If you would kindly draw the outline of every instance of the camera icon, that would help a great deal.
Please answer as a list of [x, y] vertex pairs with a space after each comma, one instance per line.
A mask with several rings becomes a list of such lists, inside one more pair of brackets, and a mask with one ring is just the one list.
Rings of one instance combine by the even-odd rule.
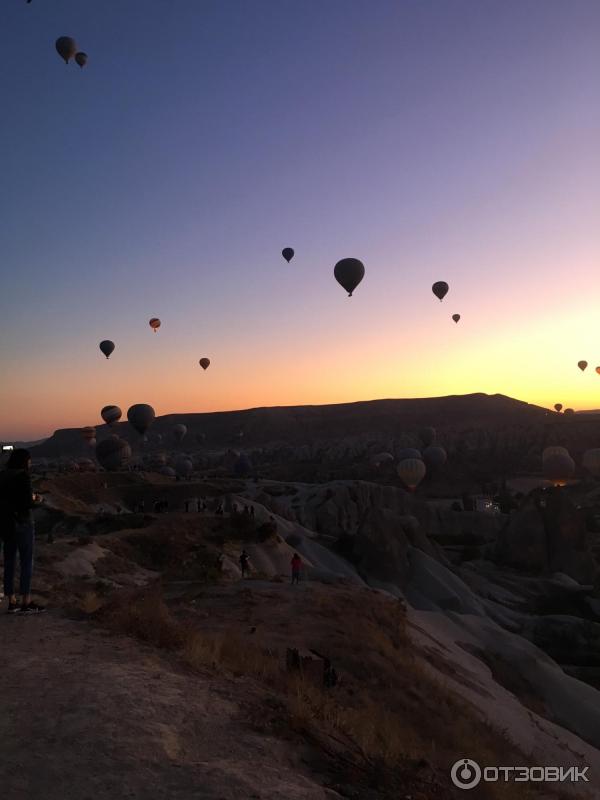
[[474, 760], [464, 758], [459, 760], [452, 766], [451, 773], [451, 778], [454, 785], [461, 789], [468, 790], [474, 788], [480, 783], [482, 775], [482, 771], [480, 767]]

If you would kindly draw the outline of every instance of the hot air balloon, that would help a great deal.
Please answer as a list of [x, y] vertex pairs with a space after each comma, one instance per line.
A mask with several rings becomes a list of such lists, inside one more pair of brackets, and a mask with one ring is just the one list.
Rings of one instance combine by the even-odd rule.
[[159, 318], [151, 318], [149, 321], [149, 325], [155, 334], [161, 326], [161, 322]]
[[192, 474], [193, 470], [193, 465], [192, 461], [188, 457], [180, 456], [176, 461], [174, 466], [176, 474], [180, 477], [187, 477]]
[[588, 362], [584, 360], [582, 360], [578, 362], [578, 366], [581, 371], [585, 371], [588, 365]]
[[423, 442], [425, 446], [430, 446], [435, 442], [436, 438], [436, 432], [435, 428], [429, 426], [424, 428], [420, 432], [420, 437]]
[[115, 345], [112, 341], [108, 340], [104, 340], [99, 343], [99, 348], [106, 357], [108, 359], [114, 350], [115, 349]]
[[426, 475], [426, 468], [424, 462], [419, 459], [405, 459], [398, 464], [397, 471], [398, 475], [404, 484], [412, 493]]
[[398, 451], [397, 456], [398, 461], [410, 459], [422, 459], [422, 454], [418, 449], [414, 448], [404, 448]]
[[55, 43], [56, 50], [63, 60], [68, 64], [69, 60], [74, 57], [78, 49], [75, 40], [70, 37], [64, 36], [58, 38]]
[[173, 434], [175, 439], [177, 443], [181, 443], [185, 437], [187, 433], [187, 427], [183, 424], [176, 424], [173, 428]]
[[600, 366], [597, 366], [595, 369], [595, 370], [599, 375], [600, 373]]
[[436, 445], [431, 445], [423, 450], [423, 459], [428, 467], [434, 469], [441, 468], [447, 462], [447, 454], [444, 448]]
[[96, 445], [96, 457], [103, 468], [109, 471], [114, 471], [123, 468], [127, 463], [131, 457], [131, 448], [127, 442], [115, 436], [111, 436]]
[[454, 314], [453, 313], [452, 318], [455, 323], [458, 323], [461, 317], [460, 314]]
[[282, 255], [284, 258], [288, 263], [291, 261], [294, 256], [294, 250], [291, 248], [287, 247], [282, 250]]
[[114, 425], [121, 419], [122, 413], [121, 409], [115, 405], [110, 405], [102, 408], [101, 412], [101, 416], [105, 423], [109, 425]]
[[591, 473], [593, 477], [600, 477], [600, 448], [595, 448], [586, 451], [583, 455], [582, 463], [583, 467]]
[[442, 281], [437, 281], [432, 286], [432, 291], [434, 294], [441, 302], [449, 290], [449, 286], [446, 282]]
[[571, 478], [575, 471], [575, 463], [568, 453], [556, 453], [543, 459], [543, 472], [545, 477], [557, 486], [564, 485], [569, 478]]
[[574, 415], [575, 413], [574, 409], [572, 408], [567, 408], [563, 411], [563, 415], [570, 416]]
[[209, 358], [204, 357], [199, 360], [199, 362], [200, 366], [205, 370], [209, 367], [211, 362]]
[[87, 64], [88, 58], [87, 54], [83, 52], [77, 52], [75, 55], [75, 60], [79, 67], [82, 68]]
[[554, 403], [554, 408], [557, 413], [560, 413], [563, 407], [561, 403], [556, 403], [555, 405]]
[[375, 455], [371, 457], [371, 463], [377, 467], [387, 463], [392, 463], [394, 460], [394, 456], [390, 453], [386, 452], [382, 452]]
[[363, 279], [365, 272], [365, 268], [363, 264], [360, 260], [353, 258], [346, 258], [337, 262], [334, 268], [334, 276], [338, 283], [348, 292], [348, 296], [351, 297], [353, 292]]
[[562, 446], [555, 446], [549, 446], [544, 449], [542, 453], [542, 461], [543, 461], [557, 455], [563, 455], [570, 456], [568, 449]]
[[143, 437], [153, 422], [155, 418], [155, 413], [152, 407], [146, 404], [136, 404], [129, 408], [127, 415], [128, 421], [137, 432]]

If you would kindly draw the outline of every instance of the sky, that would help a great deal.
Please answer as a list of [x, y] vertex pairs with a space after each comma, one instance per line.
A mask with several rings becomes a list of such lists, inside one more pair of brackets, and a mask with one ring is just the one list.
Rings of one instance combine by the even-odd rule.
[[[557, 401], [577, 409], [600, 407], [600, 229], [600, 4], [595, 0], [199, 0], [31, 0], [3, 0], [0, 6], [0, 178], [0, 440], [34, 440], [62, 427], [99, 424], [102, 406], [149, 402], [159, 414], [482, 392], [501, 393], [549, 407]], [[365, 263], [366, 277], [350, 299], [333, 278], [333, 266], [341, 258], [357, 257]], [[60, 35], [72, 35], [90, 58], [85, 69], [60, 61], [53, 44]], [[441, 304], [430, 291], [436, 280], [447, 280], [451, 289]], [[108, 337], [117, 347], [108, 361], [97, 348]], [[157, 315], [163, 322], [159, 334], [152, 334], [147, 321]], [[289, 266], [280, 255], [287, 245], [297, 252]], [[205, 355], [212, 363], [205, 373], [197, 363]], [[584, 374], [576, 366], [580, 358], [591, 364]]]

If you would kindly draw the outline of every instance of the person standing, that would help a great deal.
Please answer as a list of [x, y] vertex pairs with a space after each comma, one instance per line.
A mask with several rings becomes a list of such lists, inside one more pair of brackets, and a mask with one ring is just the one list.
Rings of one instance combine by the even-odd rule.
[[[24, 449], [16, 449], [11, 454], [6, 468], [0, 475], [0, 537], [3, 541], [4, 559], [4, 593], [9, 599], [8, 614], [32, 614], [44, 612], [45, 608], [33, 602], [31, 596], [35, 531], [32, 511], [39, 498], [33, 493], [30, 475], [31, 463], [30, 453]], [[19, 558], [21, 606], [17, 601], [17, 597], [14, 589], [17, 554]]]
[[294, 553], [291, 562], [292, 579], [291, 580], [292, 584], [299, 584], [300, 580], [300, 575], [302, 567], [302, 561], [298, 553]]
[[240, 568], [241, 568], [242, 578], [246, 577], [249, 573], [249, 557], [248, 553], [244, 549], [241, 554], [239, 558]]

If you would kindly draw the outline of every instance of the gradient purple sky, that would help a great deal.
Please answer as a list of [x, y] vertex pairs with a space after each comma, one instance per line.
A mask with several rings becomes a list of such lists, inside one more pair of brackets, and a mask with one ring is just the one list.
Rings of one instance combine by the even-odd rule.
[[[100, 3], [77, 0], [3, 0], [0, 10], [1, 181], [0, 214], [0, 439], [34, 439], [60, 427], [98, 423], [102, 405], [149, 402], [161, 413], [488, 391], [547, 405], [600, 408], [600, 313], [600, 4], [595, 0], [268, 0], [104, 0]], [[334, 262], [349, 255], [364, 260], [367, 276], [350, 301], [332, 278]], [[61, 62], [53, 48], [59, 35], [73, 35], [91, 58], [85, 70]], [[448, 280], [451, 291], [442, 305], [429, 292], [433, 280]], [[113, 338], [118, 348], [107, 362], [96, 347], [102, 338]], [[146, 323], [154, 314], [164, 321], [155, 337]], [[286, 245], [297, 251], [290, 266], [279, 255]], [[206, 374], [196, 363], [205, 354], [213, 360]], [[575, 367], [581, 357], [591, 362], [586, 374]], [[463, 314], [458, 327], [449, 318], [454, 311]]]

